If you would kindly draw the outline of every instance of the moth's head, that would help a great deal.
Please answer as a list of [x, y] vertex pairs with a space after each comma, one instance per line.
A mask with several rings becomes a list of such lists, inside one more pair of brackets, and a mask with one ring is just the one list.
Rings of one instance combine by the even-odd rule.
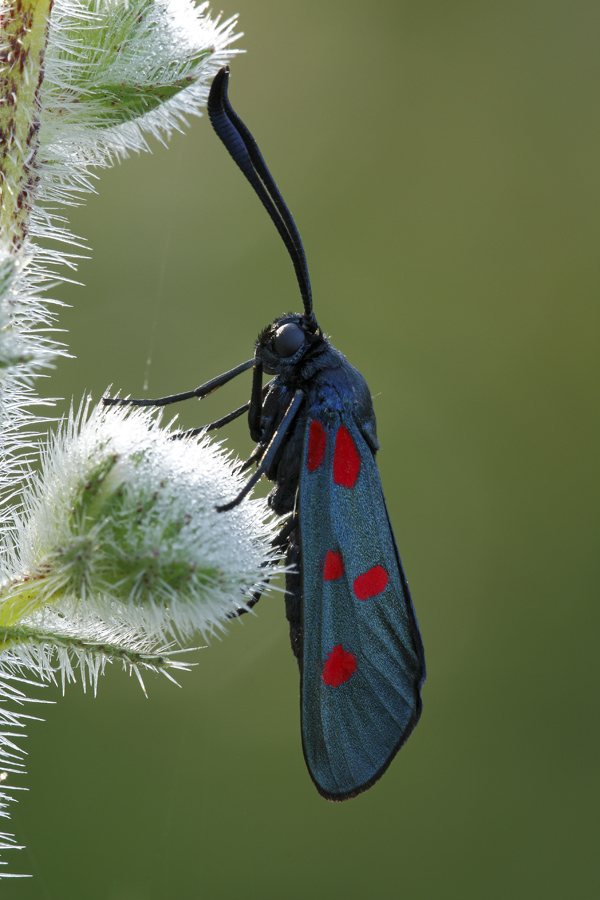
[[322, 332], [313, 316], [294, 314], [288, 314], [278, 318], [261, 332], [257, 340], [255, 350], [255, 359], [260, 360], [267, 374], [281, 374], [291, 372], [306, 356], [310, 355], [326, 341]]

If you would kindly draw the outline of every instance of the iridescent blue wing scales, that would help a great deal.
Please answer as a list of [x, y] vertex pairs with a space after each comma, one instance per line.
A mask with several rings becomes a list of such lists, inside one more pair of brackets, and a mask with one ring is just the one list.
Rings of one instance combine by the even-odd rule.
[[389, 520], [373, 451], [353, 419], [330, 411], [321, 421], [315, 417], [307, 425], [300, 485], [301, 547], [303, 590], [303, 647], [301, 704], [303, 748], [308, 768], [319, 791], [330, 799], [346, 799], [366, 789], [381, 776], [418, 721], [421, 710], [420, 688], [425, 676], [424, 655], [415, 615]]

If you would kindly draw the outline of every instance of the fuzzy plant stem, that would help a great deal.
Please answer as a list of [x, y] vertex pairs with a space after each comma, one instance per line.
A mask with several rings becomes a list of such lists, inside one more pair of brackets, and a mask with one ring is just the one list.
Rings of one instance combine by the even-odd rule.
[[[85, 399], [41, 448], [38, 431], [46, 420], [34, 388], [36, 377], [66, 350], [53, 337], [58, 305], [47, 293], [76, 263], [81, 241], [70, 234], [60, 207], [79, 204], [92, 188], [95, 167], [106, 167], [136, 151], [147, 150], [149, 135], [165, 143], [173, 130], [183, 130], [188, 116], [201, 114], [214, 73], [233, 58], [236, 19], [213, 18], [206, 2], [195, 8], [188, 0], [0, 0], [0, 782], [0, 816], [8, 816], [10, 773], [22, 773], [22, 754], [13, 738], [28, 718], [9, 706], [28, 702], [30, 686], [39, 681], [72, 681], [77, 673], [96, 690], [99, 674], [113, 661], [140, 676], [143, 670], [170, 672], [187, 667], [171, 654], [197, 633], [207, 636], [223, 628], [229, 615], [269, 582], [278, 560], [271, 549], [275, 526], [264, 501], [249, 499], [222, 515], [215, 508], [241, 491], [245, 482], [239, 464], [204, 437], [175, 441], [150, 412], [96, 409]], [[0, 833], [0, 850], [16, 845], [11, 835]]]
[[39, 95], [44, 73], [44, 59], [53, 0], [18, 0], [2, 9], [0, 49], [0, 233], [3, 241], [10, 241], [15, 251], [23, 245], [27, 232], [32, 209], [35, 188], [38, 182], [36, 159], [39, 146], [40, 114]]

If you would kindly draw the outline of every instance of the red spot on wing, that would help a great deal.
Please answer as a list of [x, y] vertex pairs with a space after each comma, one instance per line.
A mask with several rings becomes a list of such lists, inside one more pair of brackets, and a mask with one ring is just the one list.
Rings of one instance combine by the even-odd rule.
[[335, 484], [351, 488], [355, 485], [360, 469], [360, 457], [354, 441], [348, 431], [344, 426], [340, 426], [337, 432], [335, 444], [333, 471], [334, 480]]
[[344, 572], [344, 567], [342, 558], [342, 554], [338, 551], [328, 551], [324, 564], [323, 575], [324, 580], [327, 581], [335, 580], [341, 577]]
[[345, 650], [341, 644], [337, 644], [329, 654], [326, 660], [323, 668], [322, 677], [325, 684], [334, 687], [338, 687], [349, 680], [353, 674], [357, 669], [356, 657], [350, 652]]
[[324, 426], [317, 420], [311, 420], [310, 425], [307, 458], [307, 467], [310, 472], [314, 471], [319, 468], [324, 458], [326, 449], [327, 435]]
[[353, 589], [356, 597], [360, 600], [367, 600], [381, 593], [385, 588], [389, 580], [388, 573], [379, 565], [370, 569], [356, 578], [353, 585]]

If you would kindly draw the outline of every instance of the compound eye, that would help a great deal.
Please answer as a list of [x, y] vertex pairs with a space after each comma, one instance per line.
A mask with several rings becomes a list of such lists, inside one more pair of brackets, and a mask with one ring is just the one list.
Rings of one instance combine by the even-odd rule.
[[273, 339], [273, 347], [278, 356], [285, 358], [292, 356], [298, 351], [304, 342], [305, 338], [303, 330], [295, 323], [288, 323], [278, 328]]

